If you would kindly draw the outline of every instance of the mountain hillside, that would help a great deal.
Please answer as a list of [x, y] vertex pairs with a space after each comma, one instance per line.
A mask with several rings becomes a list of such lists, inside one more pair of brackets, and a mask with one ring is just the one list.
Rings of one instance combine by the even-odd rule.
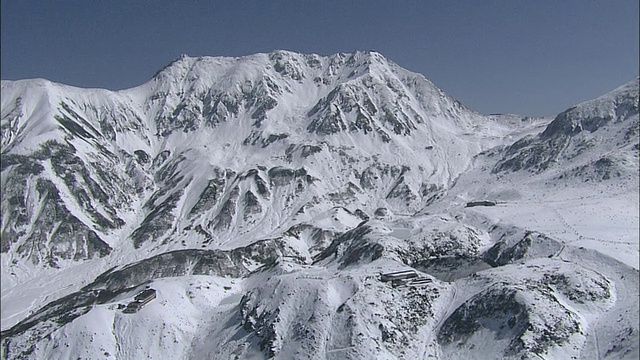
[[[588, 180], [597, 177], [604, 179], [637, 173], [638, 165], [638, 79], [622, 86], [609, 93], [571, 108], [558, 115], [544, 131], [534, 136], [524, 137], [509, 147], [502, 160], [495, 165], [494, 172], [515, 171], [523, 169], [537, 172], [546, 170], [559, 163], [571, 163], [575, 167], [561, 176], [581, 176]], [[595, 159], [591, 158], [597, 153], [599, 157]]]
[[[167, 358], [334, 358], [482, 358], [478, 353], [510, 358], [544, 357], [635, 358], [638, 354], [637, 298], [638, 292], [638, 80], [551, 118], [478, 114], [449, 97], [423, 76], [403, 69], [374, 51], [323, 56], [279, 51], [236, 58], [180, 57], [138, 87], [118, 92], [76, 88], [41, 80], [2, 81], [1, 162], [2, 358]], [[157, 298], [135, 314], [122, 313], [122, 307], [146, 286], [157, 290]], [[411, 268], [421, 281], [382, 282], [379, 274]], [[494, 206], [466, 207], [474, 200]]]

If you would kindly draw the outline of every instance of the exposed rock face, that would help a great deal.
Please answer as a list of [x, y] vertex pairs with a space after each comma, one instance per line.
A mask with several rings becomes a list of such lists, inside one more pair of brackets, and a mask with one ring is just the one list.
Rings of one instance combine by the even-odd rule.
[[248, 261], [264, 264], [273, 264], [279, 256], [299, 256], [294, 250], [277, 241], [261, 241], [250, 246], [229, 251], [209, 250], [180, 250], [166, 253], [146, 259], [119, 269], [111, 269], [97, 277], [93, 282], [76, 292], [48, 304], [16, 326], [2, 332], [2, 350], [7, 358], [30, 356], [34, 350], [34, 344], [42, 340], [47, 332], [52, 332], [91, 310], [92, 306], [108, 302], [120, 294], [147, 284], [155, 279], [191, 275], [211, 275], [235, 277], [242, 277], [248, 275], [249, 271], [244, 264]]
[[[637, 139], [638, 125], [639, 104], [638, 99], [638, 80], [629, 83], [599, 98], [581, 104], [571, 108], [558, 115], [547, 127], [543, 132], [538, 135], [524, 138], [516, 142], [507, 149], [502, 160], [498, 162], [494, 168], [494, 172], [526, 170], [537, 172], [546, 170], [555, 163], [565, 161], [574, 161], [591, 148], [602, 147], [625, 152], [637, 152]], [[587, 166], [594, 167], [596, 172], [602, 173], [601, 177], [610, 177], [612, 173], [602, 170], [604, 158]], [[603, 143], [603, 139], [617, 139], [611, 144]]]
[[518, 229], [510, 229], [500, 235], [500, 240], [483, 254], [485, 261], [494, 266], [501, 266], [521, 260], [529, 258], [544, 257], [551, 257], [556, 255], [563, 249], [563, 245], [559, 242], [543, 234], [529, 231], [524, 232]]
[[80, 159], [68, 152], [68, 148], [58, 146], [55, 142], [42, 147], [43, 156], [39, 157], [3, 155], [3, 172], [7, 174], [6, 190], [3, 195], [2, 207], [4, 223], [2, 234], [2, 251], [6, 252], [15, 247], [17, 253], [29, 259], [36, 264], [42, 262], [56, 268], [58, 259], [71, 260], [80, 260], [109, 255], [112, 249], [96, 232], [78, 219], [66, 206], [57, 187], [52, 181], [40, 176], [45, 170], [45, 165], [54, 164], [52, 170], [63, 179], [72, 196], [98, 226], [104, 229], [112, 229], [123, 225], [123, 221], [115, 215], [115, 211], [109, 216], [112, 220], [99, 213], [92, 204], [97, 203], [108, 203], [109, 197], [89, 176]]
[[473, 298], [459, 308], [444, 322], [443, 326], [438, 334], [438, 338], [445, 346], [457, 342], [462, 342], [475, 333], [485, 329], [495, 332], [495, 338], [512, 338], [504, 350], [504, 356], [511, 356], [521, 353], [544, 353], [548, 346], [553, 345], [567, 341], [573, 335], [579, 333], [580, 329], [578, 319], [574, 314], [568, 312], [556, 318], [555, 313], [563, 313], [553, 307], [561, 307], [552, 296], [541, 293], [538, 304], [544, 306], [549, 306], [553, 312], [546, 314], [554, 319], [546, 319], [544, 324], [534, 324], [528, 313], [528, 304], [522, 304], [515, 289], [489, 289]]

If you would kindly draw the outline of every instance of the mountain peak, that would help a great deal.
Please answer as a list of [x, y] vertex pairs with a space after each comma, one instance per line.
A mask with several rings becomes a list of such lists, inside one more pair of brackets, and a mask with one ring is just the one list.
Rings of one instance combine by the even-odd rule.
[[[239, 57], [180, 57], [159, 72], [150, 84], [151, 92], [145, 104], [159, 121], [158, 134], [169, 134], [177, 128], [194, 130], [200, 128], [201, 124], [219, 124], [240, 116], [240, 112], [247, 112], [259, 128], [267, 118], [299, 117], [311, 114], [318, 114], [306, 128], [310, 132], [326, 135], [344, 131], [353, 132], [364, 131], [387, 141], [391, 139], [390, 134], [408, 135], [428, 118], [437, 119], [448, 119], [463, 128], [471, 126], [470, 120], [479, 116], [445, 94], [422, 76], [403, 69], [375, 51], [359, 51], [322, 56], [315, 54], [302, 54], [284, 50]], [[297, 94], [305, 94], [304, 99], [296, 99]]]
[[388, 65], [389, 61], [380, 53], [373, 51], [356, 51], [352, 53], [339, 53], [325, 56], [314, 54], [304, 54], [286, 50], [276, 50], [269, 53], [260, 53], [237, 57], [219, 57], [205, 56], [193, 57], [183, 54], [158, 71], [153, 77], [154, 79], [184, 76], [191, 68], [198, 67], [205, 71], [215, 71], [214, 67], [227, 66], [239, 66], [243, 64], [249, 64], [260, 67], [264, 71], [273, 66], [278, 73], [285, 71], [285, 75], [290, 75], [290, 71], [301, 72], [327, 65], [334, 67], [339, 67], [343, 66], [354, 67], [375, 63], [381, 65]]

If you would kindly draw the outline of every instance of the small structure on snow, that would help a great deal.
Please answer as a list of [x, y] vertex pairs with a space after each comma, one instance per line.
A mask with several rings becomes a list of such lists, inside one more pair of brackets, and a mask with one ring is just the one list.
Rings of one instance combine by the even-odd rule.
[[386, 273], [381, 275], [381, 281], [386, 282], [390, 281], [401, 280], [410, 279], [418, 277], [418, 275], [415, 270], [411, 269], [412, 270], [408, 270]]
[[495, 201], [489, 201], [486, 200], [482, 201], [476, 201], [468, 202], [466, 205], [466, 207], [485, 206], [494, 206], [498, 203]]
[[125, 313], [135, 313], [139, 311], [142, 307], [151, 301], [156, 298], [156, 289], [149, 288], [136, 295], [133, 302], [130, 302], [127, 306], [123, 311]]
[[147, 303], [156, 298], [156, 290], [151, 288], [143, 291], [135, 297], [135, 301], [142, 303], [143, 305]]
[[415, 279], [408, 283], [409, 286], [418, 286], [427, 284], [432, 283], [432, 279], [425, 277], [421, 278]]
[[125, 313], [135, 313], [139, 311], [142, 307], [139, 302], [130, 302], [123, 311]]

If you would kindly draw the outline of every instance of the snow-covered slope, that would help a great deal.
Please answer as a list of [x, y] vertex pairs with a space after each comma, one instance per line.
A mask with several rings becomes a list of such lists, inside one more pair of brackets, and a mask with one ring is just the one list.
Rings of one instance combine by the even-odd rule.
[[565, 111], [556, 117], [542, 133], [525, 137], [509, 147], [502, 160], [496, 164], [494, 171], [498, 172], [503, 171], [526, 169], [539, 172], [544, 170], [572, 166], [558, 177], [580, 177], [586, 180], [608, 179], [613, 176], [618, 177], [628, 173], [633, 174], [637, 173], [638, 163], [637, 157], [638, 147], [638, 80], [634, 80], [596, 99], [580, 104]]
[[[481, 116], [449, 97], [421, 75], [406, 71], [374, 51], [321, 56], [278, 51], [238, 58], [180, 57], [140, 87], [117, 92], [75, 88], [40, 80], [2, 81], [2, 350], [4, 358], [167, 358], [343, 358], [418, 358], [583, 357], [636, 357], [638, 353], [637, 301], [638, 289], [638, 81], [628, 84], [600, 98], [568, 110], [551, 121], [507, 115]], [[158, 289], [158, 298], [133, 315], [118, 309], [147, 285]], [[425, 281], [410, 284], [382, 283], [378, 274], [413, 267]], [[465, 208], [467, 201], [499, 201], [497, 206]]]

